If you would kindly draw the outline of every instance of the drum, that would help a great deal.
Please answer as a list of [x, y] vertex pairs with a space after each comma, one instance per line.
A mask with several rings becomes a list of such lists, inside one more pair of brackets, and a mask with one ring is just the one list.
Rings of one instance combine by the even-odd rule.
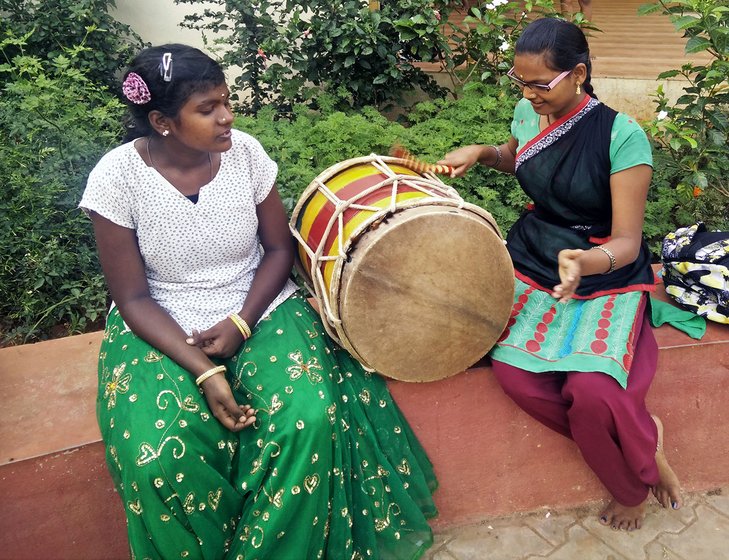
[[498, 340], [510, 316], [514, 292], [513, 267], [497, 224], [487, 211], [466, 202], [452, 189], [430, 173], [420, 173], [406, 166], [407, 160], [374, 155], [347, 160], [326, 169], [303, 192], [293, 212], [289, 227], [298, 242], [298, 268], [318, 303], [326, 332], [366, 367], [394, 379], [409, 381], [429, 381], [454, 375], [477, 362]]

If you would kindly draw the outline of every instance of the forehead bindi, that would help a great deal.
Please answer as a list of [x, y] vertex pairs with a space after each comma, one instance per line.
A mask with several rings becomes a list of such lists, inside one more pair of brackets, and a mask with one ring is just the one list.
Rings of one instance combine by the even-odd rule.
[[213, 104], [227, 101], [230, 95], [227, 85], [224, 84], [211, 88], [205, 91], [193, 93], [188, 100], [187, 104], [191, 106], [199, 106]]
[[538, 83], [542, 82], [547, 83], [554, 77], [555, 71], [547, 66], [545, 55], [529, 54], [515, 55], [514, 62], [514, 72], [517, 77], [525, 82]]

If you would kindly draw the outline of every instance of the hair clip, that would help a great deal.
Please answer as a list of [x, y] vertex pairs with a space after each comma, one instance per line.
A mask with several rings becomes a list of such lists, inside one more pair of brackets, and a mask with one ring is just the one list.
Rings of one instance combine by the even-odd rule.
[[172, 79], [172, 52], [165, 52], [162, 57], [162, 61], [160, 65], [160, 74], [162, 78], [165, 82], [170, 82]]
[[141, 76], [134, 72], [129, 72], [122, 85], [122, 91], [125, 97], [131, 102], [138, 105], [147, 104], [151, 99], [151, 95], [148, 86]]

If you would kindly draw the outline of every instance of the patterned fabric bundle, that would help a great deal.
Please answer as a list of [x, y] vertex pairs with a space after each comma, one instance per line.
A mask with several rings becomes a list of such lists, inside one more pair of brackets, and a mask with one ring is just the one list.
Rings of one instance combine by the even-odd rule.
[[431, 465], [393, 400], [382, 377], [364, 372], [357, 362], [331, 342], [321, 328], [320, 318], [304, 298], [294, 295], [256, 325], [252, 336], [233, 358], [224, 361], [236, 400], [257, 408], [257, 424], [238, 433], [228, 432], [213, 416], [190, 374], [129, 331], [115, 308], [110, 314], [100, 355], [98, 417], [107, 450], [107, 462], [125, 506], [133, 558], [278, 559], [417, 559], [433, 541], [426, 518], [437, 514], [431, 496], [436, 484]]
[[689, 227], [681, 228], [667, 235], [662, 244], [662, 258], [666, 291], [676, 302], [686, 309], [715, 322], [729, 324], [729, 232], [707, 232], [705, 224], [700, 222]]

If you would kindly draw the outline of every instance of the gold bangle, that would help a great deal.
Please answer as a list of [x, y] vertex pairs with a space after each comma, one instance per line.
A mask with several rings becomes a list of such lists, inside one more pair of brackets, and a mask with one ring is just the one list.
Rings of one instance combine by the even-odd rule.
[[198, 387], [200, 387], [204, 381], [215, 375], [219, 373], [224, 373], [226, 370], [226, 366], [220, 365], [210, 369], [206, 371], [196, 378], [195, 382]]
[[246, 321], [237, 314], [232, 314], [228, 316], [236, 326], [242, 335], [245, 341], [251, 336], [251, 330]]
[[599, 246], [592, 247], [592, 249], [598, 249], [604, 252], [608, 257], [610, 262], [610, 266], [608, 270], [601, 274], [609, 274], [615, 271], [616, 267], [616, 259], [614, 255], [610, 250], [600, 244]]

